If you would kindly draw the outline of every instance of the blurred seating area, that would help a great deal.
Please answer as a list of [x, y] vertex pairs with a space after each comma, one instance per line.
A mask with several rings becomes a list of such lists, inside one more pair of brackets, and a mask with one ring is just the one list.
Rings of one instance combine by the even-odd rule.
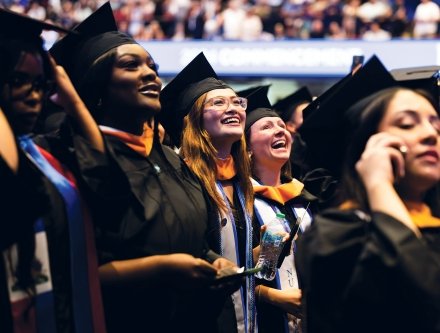
[[[113, 0], [112, 7], [120, 30], [128, 33], [138, 40], [220, 40], [263, 41], [294, 39], [322, 39], [339, 40], [344, 39], [389, 40], [395, 38], [418, 39], [431, 39], [439, 37], [440, 8], [438, 2], [427, 0], [259, 0], [252, 1], [235, 0]], [[104, 0], [1, 0], [1, 5], [17, 12], [25, 13], [34, 18], [60, 24], [66, 27], [72, 27], [86, 18], [102, 4]], [[54, 32], [47, 32], [46, 39], [54, 41], [57, 37]]]

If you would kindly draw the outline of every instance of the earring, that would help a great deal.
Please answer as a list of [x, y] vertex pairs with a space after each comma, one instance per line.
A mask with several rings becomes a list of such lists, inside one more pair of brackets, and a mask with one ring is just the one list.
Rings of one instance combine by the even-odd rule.
[[97, 108], [101, 108], [102, 106], [102, 98], [99, 98], [96, 106]]

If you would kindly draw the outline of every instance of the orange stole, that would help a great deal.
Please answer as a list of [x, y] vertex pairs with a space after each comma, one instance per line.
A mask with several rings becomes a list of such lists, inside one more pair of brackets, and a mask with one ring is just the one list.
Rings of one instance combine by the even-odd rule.
[[430, 208], [425, 203], [413, 204], [414, 203], [409, 204], [405, 203], [409, 211], [412, 220], [417, 227], [421, 228], [425, 228], [440, 227], [440, 219], [433, 216]]
[[105, 134], [113, 136], [121, 140], [132, 149], [138, 153], [144, 156], [149, 156], [152, 148], [153, 140], [153, 129], [147, 126], [144, 126], [144, 131], [141, 136], [137, 136], [133, 134], [125, 132], [104, 126], [100, 126], [101, 131]]
[[[430, 208], [424, 203], [404, 203], [407, 208], [411, 218], [414, 224], [419, 228], [425, 228], [440, 227], [440, 219], [433, 216]], [[341, 209], [345, 210], [357, 208], [357, 206], [353, 201], [348, 201], [343, 203], [340, 207]]]
[[291, 182], [274, 187], [273, 186], [253, 185], [254, 192], [259, 194], [267, 198], [277, 202], [283, 205], [288, 201], [300, 195], [301, 192], [304, 187], [304, 184], [294, 178]]

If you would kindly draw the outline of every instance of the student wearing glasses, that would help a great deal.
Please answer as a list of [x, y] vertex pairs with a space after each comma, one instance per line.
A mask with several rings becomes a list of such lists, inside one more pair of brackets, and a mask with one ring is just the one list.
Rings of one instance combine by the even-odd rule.
[[[3, 205], [9, 203], [2, 211], [1, 251], [0, 262], [0, 326], [2, 332], [34, 331], [49, 332], [105, 332], [101, 302], [93, 231], [90, 212], [88, 205], [91, 191], [85, 181], [99, 182], [97, 175], [105, 173], [96, 161], [106, 161], [104, 142], [99, 130], [62, 67], [58, 66], [49, 58], [40, 35], [43, 29], [67, 32], [64, 29], [2, 9], [0, 15], [0, 106], [16, 137], [19, 149], [17, 173], [12, 177], [3, 164], [1, 176]], [[64, 108], [68, 119], [64, 133], [69, 144], [57, 136], [34, 137], [33, 130], [49, 96], [55, 92], [55, 101]], [[16, 184], [8, 196], [3, 193], [12, 182]], [[15, 170], [14, 164], [9, 163], [10, 169]], [[16, 191], [21, 191], [22, 195], [17, 195]], [[2, 136], [8, 133], [1, 131]]]
[[[180, 153], [190, 168], [198, 177], [206, 190], [215, 209], [208, 232], [211, 247], [240, 267], [253, 268], [252, 217], [253, 193], [250, 178], [250, 165], [245, 145], [244, 130], [247, 102], [245, 98], [237, 96], [236, 92], [224, 82], [220, 81], [204, 55], [200, 53], [162, 90], [161, 99], [163, 107], [161, 121], [167, 132], [180, 147]], [[240, 289], [232, 295], [232, 299], [226, 305], [218, 321], [220, 332], [253, 332], [255, 328], [254, 277], [250, 276], [244, 280]]]

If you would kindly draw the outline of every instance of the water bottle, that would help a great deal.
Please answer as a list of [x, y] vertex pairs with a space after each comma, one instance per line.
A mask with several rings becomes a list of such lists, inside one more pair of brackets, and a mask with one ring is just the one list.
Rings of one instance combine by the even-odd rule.
[[261, 270], [255, 274], [257, 278], [268, 280], [270, 281], [274, 279], [276, 274], [278, 259], [282, 251], [284, 244], [283, 240], [287, 235], [284, 225], [285, 214], [277, 213], [275, 218], [267, 224], [266, 230], [260, 242], [260, 253], [256, 267], [257, 268], [261, 268]]

